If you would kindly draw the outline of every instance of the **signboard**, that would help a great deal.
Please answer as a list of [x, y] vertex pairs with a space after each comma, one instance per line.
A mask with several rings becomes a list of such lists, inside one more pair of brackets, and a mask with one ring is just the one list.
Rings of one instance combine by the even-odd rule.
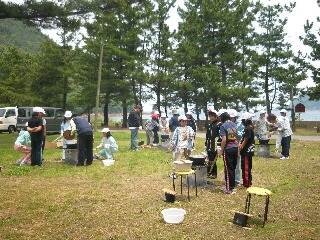
[[305, 111], [305, 106], [301, 103], [300, 103], [296, 105], [295, 108], [295, 112], [298, 113], [304, 113]]

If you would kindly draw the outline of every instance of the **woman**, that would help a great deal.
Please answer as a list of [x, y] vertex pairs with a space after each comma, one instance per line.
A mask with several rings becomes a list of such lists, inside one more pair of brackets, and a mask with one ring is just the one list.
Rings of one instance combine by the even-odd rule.
[[113, 159], [113, 153], [119, 152], [118, 151], [118, 146], [115, 140], [112, 136], [110, 132], [109, 128], [103, 128], [102, 131], [103, 137], [100, 144], [96, 148], [96, 150], [100, 148], [103, 148], [103, 150], [98, 153], [105, 159]]
[[68, 145], [69, 140], [64, 137], [64, 133], [67, 131], [70, 131], [71, 133], [72, 127], [70, 121], [72, 116], [72, 112], [70, 111], [66, 111], [64, 115], [64, 120], [61, 124], [61, 136], [64, 138], [62, 139], [63, 145], [62, 160], [65, 161], [65, 150], [67, 147], [67, 143]]
[[[21, 129], [21, 130], [19, 133], [18, 137], [15, 142], [14, 146], [14, 150], [16, 150], [25, 154], [22, 158], [17, 161], [17, 165], [22, 166], [29, 166], [31, 163], [31, 147], [25, 146], [31, 144], [30, 135], [28, 131], [25, 130], [27, 129]], [[26, 125], [27, 127], [27, 122]]]

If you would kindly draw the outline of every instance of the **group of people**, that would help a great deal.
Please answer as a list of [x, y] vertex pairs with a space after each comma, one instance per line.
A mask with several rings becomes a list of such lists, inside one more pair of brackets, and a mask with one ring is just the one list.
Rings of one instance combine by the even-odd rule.
[[[21, 166], [42, 166], [42, 157], [45, 144], [46, 128], [46, 122], [44, 118], [45, 112], [43, 108], [35, 107], [33, 110], [32, 116], [27, 123], [25, 129], [21, 129], [14, 145], [14, 149], [25, 154], [23, 157], [17, 161], [17, 164]], [[64, 119], [61, 125], [61, 135], [63, 138], [63, 143], [62, 158], [64, 161], [66, 156], [65, 151], [72, 138], [73, 140], [77, 131], [77, 147], [78, 151], [77, 166], [91, 165], [93, 161], [93, 129], [90, 123], [84, 118], [72, 114], [72, 111], [66, 111], [64, 115]], [[95, 149], [103, 148], [99, 153], [104, 159], [112, 159], [114, 153], [118, 152], [118, 146], [115, 140], [112, 136], [108, 127], [101, 130], [103, 137], [100, 144]]]

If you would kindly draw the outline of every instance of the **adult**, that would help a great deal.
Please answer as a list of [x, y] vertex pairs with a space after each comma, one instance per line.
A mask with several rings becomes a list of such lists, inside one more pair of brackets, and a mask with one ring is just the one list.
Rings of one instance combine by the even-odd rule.
[[63, 147], [62, 150], [62, 159], [64, 162], [65, 158], [65, 150], [67, 147], [68, 142], [69, 144], [70, 139], [67, 139], [66, 136], [68, 134], [64, 134], [67, 132], [71, 132], [72, 128], [71, 124], [72, 112], [70, 111], [66, 111], [64, 114], [64, 119], [60, 126], [60, 130], [62, 138]]
[[242, 115], [242, 122], [245, 128], [240, 142], [238, 148], [239, 153], [241, 156], [241, 162], [243, 185], [244, 187], [248, 188], [252, 186], [252, 156], [254, 156], [255, 145], [253, 124], [251, 118], [252, 118], [250, 113], [247, 112]]
[[[187, 126], [190, 126], [193, 130], [195, 135], [196, 135], [197, 128], [196, 121], [193, 117], [191, 112], [190, 111], [186, 113], [187, 121]], [[195, 136], [193, 137], [195, 138]]]
[[154, 133], [153, 129], [156, 127], [159, 128], [159, 123], [157, 121], [157, 114], [152, 114], [151, 117], [151, 119], [149, 119], [145, 122], [144, 127], [146, 132], [147, 140], [147, 145], [151, 146], [155, 146], [158, 144], [154, 144]]
[[160, 115], [159, 111], [155, 111], [154, 113], [154, 117], [155, 115], [156, 117], [154, 120], [158, 123], [157, 126], [156, 126], [152, 129], [153, 133], [153, 142], [154, 146], [157, 146], [159, 143], [159, 137], [158, 133], [159, 129], [159, 115]]
[[289, 159], [290, 145], [292, 132], [289, 119], [288, 119], [286, 115], [287, 111], [285, 109], [281, 109], [283, 110], [280, 110], [280, 114], [283, 119], [283, 121], [281, 121], [282, 125], [281, 124], [279, 128], [278, 126], [278, 131], [282, 131], [283, 135], [281, 140], [281, 144], [282, 148], [281, 155], [280, 159], [283, 160]]
[[171, 141], [171, 145], [173, 150], [175, 150], [175, 160], [181, 160], [182, 156], [189, 160], [189, 157], [193, 148], [192, 144], [194, 135], [193, 129], [191, 127], [187, 126], [187, 120], [186, 116], [179, 116], [178, 120], [180, 124], [180, 127], [177, 127], [174, 132]]
[[[277, 117], [274, 114], [270, 113], [267, 118], [268, 123], [269, 121], [270, 130], [269, 130], [271, 135], [274, 131], [278, 130], [278, 135], [276, 141], [276, 145], [275, 150], [277, 153], [280, 147], [281, 143], [281, 142], [283, 135], [283, 131], [281, 131], [281, 127], [283, 124], [283, 118], [281, 116]], [[280, 132], [278, 129], [279, 125], [280, 127]]]
[[109, 128], [103, 128], [101, 132], [103, 135], [103, 137], [100, 144], [96, 147], [96, 149], [103, 148], [103, 150], [98, 153], [105, 159], [113, 159], [113, 153], [119, 152], [118, 151], [118, 146], [113, 136], [112, 136]]
[[30, 134], [31, 140], [31, 166], [42, 166], [42, 149], [43, 135], [44, 137], [43, 130], [43, 119], [42, 119], [37, 116], [39, 115], [37, 109], [33, 109], [32, 117], [29, 120], [27, 129]]
[[269, 137], [268, 126], [269, 124], [265, 117], [266, 111], [264, 110], [262, 110], [258, 113], [260, 114], [256, 122], [256, 132], [257, 138], [259, 142], [259, 144], [268, 144], [269, 140], [270, 140]]
[[129, 128], [131, 132], [131, 147], [130, 145], [131, 150], [136, 151], [138, 151], [138, 133], [140, 125], [140, 112], [142, 111], [142, 107], [139, 105], [137, 105], [130, 113], [128, 118], [128, 122]]
[[235, 194], [235, 169], [237, 164], [238, 152], [238, 142], [236, 141], [237, 133], [237, 128], [236, 124], [230, 121], [230, 115], [226, 112], [220, 115], [221, 121], [222, 119], [222, 124], [220, 128], [221, 144], [221, 150], [218, 154], [219, 157], [223, 156], [224, 165], [225, 169], [225, 176], [226, 188], [222, 189], [224, 193], [229, 194]]
[[44, 160], [43, 158], [43, 154], [45, 146], [45, 142], [47, 130], [46, 125], [46, 121], [45, 117], [44, 119], [45, 111], [44, 109], [40, 107], [39, 110], [38, 117], [41, 118], [42, 118], [43, 122], [43, 135], [42, 150], [42, 161]]
[[159, 122], [159, 126], [161, 133], [162, 137], [164, 135], [169, 135], [169, 122], [167, 118], [166, 113], [162, 112], [164, 113], [161, 113], [161, 117]]
[[91, 125], [88, 121], [87, 119], [78, 116], [74, 116], [71, 120], [70, 123], [72, 127], [72, 130], [71, 135], [74, 135], [76, 130], [77, 132], [77, 140], [78, 158], [78, 162], [76, 166], [84, 166], [85, 162], [85, 158], [86, 160], [86, 164], [87, 166], [92, 165], [93, 157], [93, 130]]
[[177, 109], [172, 109], [172, 115], [174, 115], [170, 118], [169, 123], [169, 127], [171, 135], [172, 135], [176, 128], [180, 126], [179, 121], [179, 114]]
[[26, 146], [31, 144], [30, 137], [30, 135], [26, 128], [27, 128], [27, 124], [26, 127], [23, 129], [21, 129], [17, 138], [14, 145], [14, 150], [16, 150], [22, 153], [24, 153], [24, 156], [17, 161], [17, 165], [22, 166], [29, 166], [31, 163], [31, 148], [32, 147]]
[[218, 120], [217, 112], [213, 109], [209, 109], [208, 112], [210, 123], [207, 128], [206, 135], [205, 147], [207, 152], [209, 162], [207, 170], [208, 177], [213, 179], [217, 178], [217, 165], [216, 163], [218, 155], [217, 154], [217, 142], [219, 138], [219, 129], [221, 124]]

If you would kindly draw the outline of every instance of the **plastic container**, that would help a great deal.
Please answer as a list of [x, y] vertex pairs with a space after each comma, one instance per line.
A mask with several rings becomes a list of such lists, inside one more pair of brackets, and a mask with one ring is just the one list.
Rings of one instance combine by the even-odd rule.
[[189, 172], [191, 170], [192, 162], [193, 161], [188, 160], [184, 160], [182, 161], [174, 161], [174, 168], [176, 172]]
[[178, 208], [169, 208], [161, 211], [162, 214], [164, 218], [164, 221], [171, 224], [178, 224], [182, 222], [183, 222], [186, 212], [184, 209]]
[[110, 166], [114, 165], [115, 161], [116, 160], [109, 159], [105, 159], [107, 160], [102, 160], [104, 166]]

